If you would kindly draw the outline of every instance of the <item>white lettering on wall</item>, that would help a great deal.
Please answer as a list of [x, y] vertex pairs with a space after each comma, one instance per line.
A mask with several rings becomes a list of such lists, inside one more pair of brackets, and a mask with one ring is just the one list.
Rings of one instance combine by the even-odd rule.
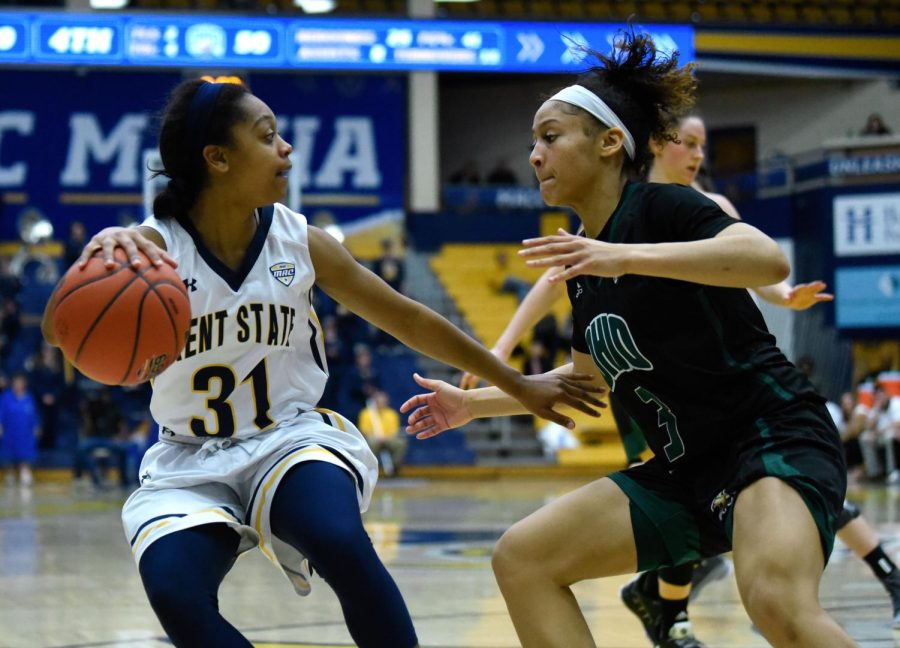
[[291, 143], [293, 147], [292, 162], [295, 167], [294, 171], [298, 174], [300, 186], [304, 188], [308, 187], [310, 183], [312, 154], [317, 133], [320, 127], [321, 121], [318, 117], [305, 116], [294, 118], [292, 122], [293, 132], [293, 139]]
[[337, 188], [343, 186], [343, 173], [351, 173], [350, 183], [353, 188], [360, 189], [378, 188], [381, 184], [381, 177], [376, 162], [374, 137], [371, 119], [364, 117], [340, 117], [335, 120], [335, 137], [320, 169], [315, 178], [316, 186], [322, 188]]
[[833, 202], [834, 252], [836, 256], [850, 256], [900, 254], [900, 193], [885, 193], [883, 194], [860, 194], [835, 197]]
[[108, 136], [104, 137], [96, 116], [90, 113], [73, 113], [70, 118], [70, 129], [71, 135], [66, 164], [59, 179], [63, 186], [87, 186], [90, 182], [90, 173], [89, 162], [93, 160], [100, 163], [107, 163], [115, 159], [115, 165], [110, 175], [109, 184], [115, 187], [133, 187], [139, 184], [141, 179], [140, 173], [142, 156], [141, 143], [148, 119], [147, 115], [139, 113], [124, 114]]
[[[3, 133], [8, 130], [16, 132], [23, 136], [28, 136], [33, 132], [35, 120], [34, 113], [21, 111], [0, 112], [0, 151], [2, 151]], [[0, 164], [0, 187], [18, 187], [25, 183], [27, 172], [27, 166], [25, 162], [20, 161], [5, 167]]]

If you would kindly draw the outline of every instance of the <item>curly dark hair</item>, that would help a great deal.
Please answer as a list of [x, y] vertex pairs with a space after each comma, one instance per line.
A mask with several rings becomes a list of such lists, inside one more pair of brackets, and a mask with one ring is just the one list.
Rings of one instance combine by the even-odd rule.
[[[678, 67], [679, 54], [676, 50], [667, 56], [659, 52], [649, 34], [635, 33], [633, 27], [620, 31], [610, 55], [591, 50], [585, 52], [599, 62], [576, 77], [576, 83], [597, 95], [615, 112], [631, 132], [636, 148], [634, 160], [626, 158], [625, 169], [636, 177], [643, 177], [651, 160], [649, 141], [651, 137], [659, 141], [677, 141], [678, 118], [693, 108], [697, 82], [693, 75], [693, 64]], [[597, 120], [576, 106], [568, 105], [562, 109], [571, 114], [580, 113], [590, 118], [595, 125]]]

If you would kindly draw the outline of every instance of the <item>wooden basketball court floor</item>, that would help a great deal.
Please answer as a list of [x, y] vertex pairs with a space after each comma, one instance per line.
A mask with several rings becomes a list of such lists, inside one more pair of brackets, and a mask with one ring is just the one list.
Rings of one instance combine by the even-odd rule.
[[[70, 483], [39, 483], [29, 491], [2, 485], [0, 492], [0, 644], [3, 648], [74, 647], [154, 648], [169, 645], [145, 598], [119, 520], [123, 493], [78, 493]], [[519, 645], [490, 570], [489, 557], [494, 542], [506, 527], [555, 497], [584, 483], [587, 478], [505, 478], [445, 480], [408, 479], [382, 480], [365, 520], [374, 543], [400, 586], [413, 616], [423, 648], [509, 648]], [[320, 578], [315, 579], [312, 595], [297, 598], [286, 579], [256, 551], [237, 562], [219, 595], [224, 614], [260, 648], [352, 646], [334, 595]], [[874, 648], [900, 645], [890, 629], [890, 605], [887, 595], [866, 566], [838, 541], [822, 583], [822, 603], [862, 646]], [[691, 607], [696, 633], [712, 648], [742, 648], [768, 645], [753, 630], [740, 604], [732, 576], [709, 585]], [[620, 603], [617, 590], [629, 579], [622, 577], [582, 583], [574, 589], [601, 647], [622, 648], [649, 646], [639, 624]], [[850, 494], [879, 532], [889, 553], [897, 559], [900, 552], [900, 490], [873, 486]]]

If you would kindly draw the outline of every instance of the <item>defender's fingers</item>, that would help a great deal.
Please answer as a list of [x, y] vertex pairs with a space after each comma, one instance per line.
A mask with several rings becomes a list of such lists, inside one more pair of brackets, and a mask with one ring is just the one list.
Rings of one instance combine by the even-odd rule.
[[585, 402], [575, 397], [567, 397], [563, 401], [574, 409], [575, 409], [595, 418], [601, 416], [600, 412], [592, 408]]
[[582, 389], [575, 387], [567, 386], [565, 393], [569, 396], [581, 403], [581, 402], [601, 408], [605, 408], [606, 404], [601, 400], [592, 395], [591, 393]]
[[402, 414], [413, 408], [422, 405], [427, 405], [427, 397], [432, 394], [419, 394], [410, 398], [401, 405], [399, 410]]
[[554, 422], [567, 428], [568, 429], [574, 429], [575, 425], [574, 421], [567, 416], [557, 412], [551, 408], [547, 408], [541, 415], [541, 417]]

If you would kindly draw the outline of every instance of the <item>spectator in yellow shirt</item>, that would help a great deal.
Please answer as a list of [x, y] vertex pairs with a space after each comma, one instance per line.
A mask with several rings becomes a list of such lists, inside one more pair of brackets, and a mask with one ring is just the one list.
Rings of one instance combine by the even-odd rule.
[[406, 445], [406, 439], [404, 435], [400, 435], [400, 421], [398, 412], [390, 406], [387, 394], [380, 390], [374, 392], [373, 396], [367, 400], [366, 405], [359, 414], [358, 428], [366, 438], [371, 449], [378, 459], [382, 470], [385, 476], [391, 477], [396, 474], [405, 453]]

